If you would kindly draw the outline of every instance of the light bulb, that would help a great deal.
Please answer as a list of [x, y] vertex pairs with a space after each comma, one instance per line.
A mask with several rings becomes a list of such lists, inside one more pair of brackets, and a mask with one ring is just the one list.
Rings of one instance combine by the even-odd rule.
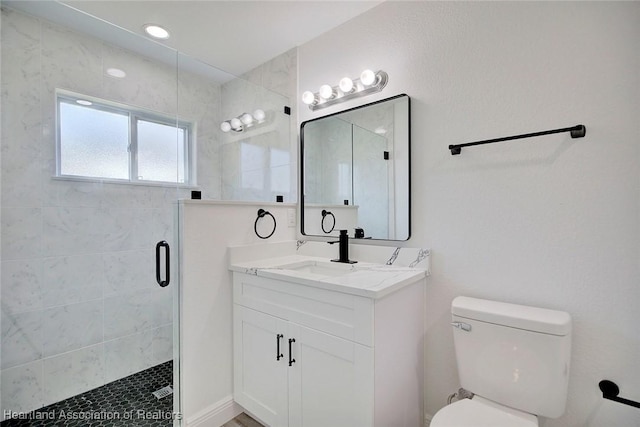
[[231, 129], [231, 124], [227, 121], [225, 121], [221, 123], [220, 128], [223, 132], [229, 132]]
[[352, 79], [349, 78], [349, 77], [345, 77], [340, 80], [339, 85], [340, 90], [344, 93], [348, 93], [351, 92], [354, 86]]
[[236, 130], [240, 129], [242, 127], [242, 123], [241, 120], [236, 117], [230, 120], [230, 124], [233, 129]]
[[304, 104], [309, 105], [313, 104], [316, 102], [315, 95], [310, 91], [304, 91], [302, 95], [302, 100]]
[[376, 76], [374, 72], [368, 69], [364, 70], [361, 74], [360, 79], [363, 85], [367, 86], [371, 85], [375, 82], [376, 78]]
[[253, 117], [248, 113], [244, 113], [241, 117], [242, 124], [249, 125], [253, 122]]
[[266, 116], [264, 111], [260, 109], [256, 109], [253, 114], [254, 118], [259, 122], [265, 121], [264, 120]]
[[333, 89], [331, 86], [325, 84], [320, 87], [318, 92], [321, 98], [327, 100], [332, 98], [334, 94]]

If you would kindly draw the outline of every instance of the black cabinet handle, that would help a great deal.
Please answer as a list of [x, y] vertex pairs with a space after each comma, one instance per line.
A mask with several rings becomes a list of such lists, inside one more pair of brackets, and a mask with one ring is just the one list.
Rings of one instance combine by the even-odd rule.
[[277, 334], [277, 356], [276, 360], [279, 361], [280, 359], [280, 358], [284, 357], [282, 353], [280, 351], [280, 339], [284, 337], [283, 336], [282, 334]]
[[293, 366], [291, 365], [296, 362], [294, 358], [292, 358], [292, 342], [293, 344], [296, 340], [293, 338], [291, 338], [288, 340], [289, 344], [289, 366]]
[[[156, 246], [156, 280], [160, 287], [165, 287], [169, 285], [170, 281], [170, 249], [169, 244], [165, 241], [159, 241]], [[160, 250], [163, 246], [165, 249], [165, 276], [166, 280], [161, 280], [160, 263]]]

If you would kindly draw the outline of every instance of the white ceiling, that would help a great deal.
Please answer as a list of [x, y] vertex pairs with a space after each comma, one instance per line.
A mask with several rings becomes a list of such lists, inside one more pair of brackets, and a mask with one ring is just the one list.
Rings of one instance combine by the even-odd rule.
[[[327, 0], [251, 1], [234, 0], [220, 1], [193, 1], [189, 0], [157, 1], [153, 0], [139, 1], [118, 0], [104, 1], [97, 0], [87, 1], [66, 0], [60, 2], [4, 1], [11, 6], [79, 29], [78, 24], [85, 31], [96, 31], [100, 26], [86, 16], [88, 14], [140, 35], [144, 24], [151, 23], [162, 25], [170, 31], [171, 37], [162, 43], [198, 60], [237, 76], [287, 51], [308, 41], [381, 3], [381, 1], [331, 1]], [[94, 34], [105, 39], [104, 34]], [[94, 22], [81, 24], [89, 19]], [[108, 40], [117, 44], [117, 40]]]

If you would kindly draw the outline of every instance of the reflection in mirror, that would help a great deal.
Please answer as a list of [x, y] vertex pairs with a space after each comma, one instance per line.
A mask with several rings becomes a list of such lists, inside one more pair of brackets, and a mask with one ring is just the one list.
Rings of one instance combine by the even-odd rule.
[[220, 142], [222, 185], [222, 199], [227, 200], [258, 201], [268, 201], [275, 202], [279, 194], [288, 202], [293, 199], [291, 181], [291, 164], [292, 160], [290, 136], [291, 116], [286, 113], [284, 107], [290, 105], [290, 98], [286, 95], [266, 88], [241, 78], [236, 78], [221, 84], [220, 103], [221, 112], [217, 132]]
[[337, 235], [340, 229], [348, 229], [350, 237], [386, 240], [407, 240], [410, 236], [410, 211], [409, 207], [410, 191], [409, 179], [410, 113], [410, 98], [404, 94], [342, 112], [304, 122], [301, 126], [301, 220], [302, 234], [320, 236]]

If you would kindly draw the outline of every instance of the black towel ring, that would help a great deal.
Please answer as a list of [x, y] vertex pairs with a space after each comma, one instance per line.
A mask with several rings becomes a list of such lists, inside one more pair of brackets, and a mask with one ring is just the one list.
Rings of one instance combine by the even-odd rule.
[[[332, 213], [332, 212], [326, 210], [322, 210], [321, 215], [322, 213], [322, 218], [321, 225], [322, 231], [326, 234], [330, 233], [334, 230], [336, 221], [335, 217]], [[333, 223], [330, 230], [327, 231], [325, 228], [325, 219], [329, 214], [333, 219]]]
[[[269, 212], [263, 209], [259, 209], [257, 213], [257, 217], [254, 224], [254, 231], [257, 236], [262, 239], [267, 239], [273, 235], [276, 229], [276, 220], [274, 216]], [[259, 220], [267, 215], [270, 215], [273, 220], [273, 229], [269, 235], [265, 236], [260, 235], [257, 229], [257, 225]]]

